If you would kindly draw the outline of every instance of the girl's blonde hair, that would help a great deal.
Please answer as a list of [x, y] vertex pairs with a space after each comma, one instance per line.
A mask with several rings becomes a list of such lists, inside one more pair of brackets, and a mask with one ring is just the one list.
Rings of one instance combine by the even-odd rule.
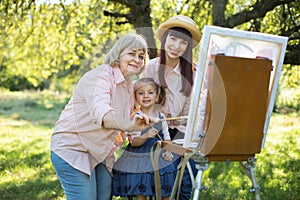
[[144, 51], [145, 55], [144, 62], [144, 66], [146, 65], [147, 53], [147, 43], [145, 39], [142, 35], [134, 33], [129, 33], [120, 38], [111, 49], [105, 57], [104, 59], [104, 63], [112, 66], [113, 67], [118, 67], [119, 65], [119, 59], [120, 55], [123, 51], [123, 50], [127, 48], [132, 49], [141, 49]]
[[136, 81], [134, 84], [134, 92], [136, 96], [136, 93], [137, 89], [147, 84], [151, 85], [152, 86], [156, 89], [156, 91], [159, 96], [158, 102], [156, 102], [162, 106], [164, 106], [164, 105], [166, 101], [166, 93], [165, 89], [155, 82], [153, 78], [141, 78], [137, 80]]

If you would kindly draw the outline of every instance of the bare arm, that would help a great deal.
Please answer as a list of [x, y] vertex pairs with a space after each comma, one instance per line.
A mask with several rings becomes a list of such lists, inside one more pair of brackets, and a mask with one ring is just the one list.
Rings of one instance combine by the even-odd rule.
[[154, 128], [150, 129], [147, 133], [144, 134], [133, 138], [130, 142], [132, 146], [137, 147], [143, 145], [149, 138], [153, 138], [157, 136], [155, 135], [159, 132], [155, 129]]

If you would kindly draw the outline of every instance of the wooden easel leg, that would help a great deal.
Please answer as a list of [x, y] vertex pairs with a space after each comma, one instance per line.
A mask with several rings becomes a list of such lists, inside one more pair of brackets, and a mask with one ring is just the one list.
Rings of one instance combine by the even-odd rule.
[[257, 182], [255, 174], [254, 165], [255, 167], [256, 158], [254, 157], [249, 157], [247, 163], [240, 162], [246, 174], [250, 179], [252, 183], [252, 187], [249, 191], [256, 194], [255, 195], [256, 200], [260, 200], [260, 187]]
[[179, 163], [178, 167], [176, 168], [178, 168], [176, 176], [172, 190], [172, 191], [171, 195], [169, 199], [171, 200], [175, 199], [175, 198], [179, 184], [180, 175], [181, 171], [180, 168], [181, 170], [181, 163]]

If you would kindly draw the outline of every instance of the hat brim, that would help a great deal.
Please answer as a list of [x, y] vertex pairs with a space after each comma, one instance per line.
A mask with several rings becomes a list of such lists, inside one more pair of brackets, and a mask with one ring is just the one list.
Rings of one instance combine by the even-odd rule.
[[198, 29], [193, 25], [183, 21], [177, 20], [173, 20], [171, 21], [167, 21], [161, 24], [158, 29], [157, 31], [157, 35], [160, 41], [161, 41], [164, 34], [168, 29], [175, 27], [179, 27], [187, 29], [191, 34], [192, 36], [192, 46], [193, 48], [198, 45], [198, 44], [200, 41], [200, 33]]

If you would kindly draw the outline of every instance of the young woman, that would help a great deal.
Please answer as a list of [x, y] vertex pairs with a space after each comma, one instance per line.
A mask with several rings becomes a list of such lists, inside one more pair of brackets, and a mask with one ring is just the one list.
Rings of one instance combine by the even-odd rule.
[[113, 153], [115, 140], [119, 130], [126, 131], [134, 131], [143, 130], [157, 121], [145, 114], [136, 115], [131, 121], [130, 116], [134, 106], [133, 86], [130, 77], [133, 75], [138, 75], [144, 67], [147, 53], [147, 44], [145, 40], [141, 35], [135, 34], [128, 34], [119, 39], [106, 56], [103, 64], [88, 72], [80, 79], [75, 88], [72, 97], [62, 112], [59, 119], [56, 124], [51, 139], [51, 160], [65, 193], [67, 199], [86, 199], [93, 200], [97, 199], [106, 200], [110, 199], [112, 178], [109, 170], [112, 166], [107, 163]]
[[[151, 163], [150, 155], [150, 151], [154, 143], [159, 140], [170, 141], [170, 138], [166, 121], [161, 121], [149, 128], [135, 134], [135, 136], [130, 138], [130, 142], [121, 156], [115, 163], [113, 171], [113, 190], [112, 195], [125, 197], [132, 196], [136, 196], [138, 200], [146, 200], [146, 196], [155, 196], [154, 170]], [[139, 116], [142, 112], [150, 116], [157, 117], [162, 119], [164, 118], [164, 114], [158, 111], [158, 108], [164, 104], [165, 100], [165, 94], [164, 89], [157, 85], [152, 78], [143, 78], [138, 80], [134, 85], [134, 90], [136, 102], [139, 106], [139, 110], [135, 113]], [[171, 152], [164, 152], [159, 159], [159, 170], [161, 186], [162, 199], [167, 200], [171, 194], [177, 170], [176, 165], [172, 162], [173, 156]]]
[[[168, 117], [188, 116], [194, 77], [196, 68], [193, 62], [193, 56], [192, 49], [200, 42], [200, 33], [194, 21], [190, 18], [186, 16], [174, 16], [169, 19], [160, 25], [157, 31], [158, 38], [161, 41], [160, 56], [149, 61], [144, 72], [141, 75], [141, 77], [150, 77], [163, 86], [166, 90], [166, 103], [163, 109], [164, 114]], [[179, 121], [170, 121], [168, 125], [171, 138], [174, 142], [181, 144], [183, 143], [184, 134], [186, 129], [186, 120]], [[192, 190], [192, 184], [187, 171], [182, 182], [180, 197], [182, 199], [190, 199], [190, 194]], [[197, 171], [193, 168], [194, 176]], [[193, 165], [193, 160], [190, 160], [192, 167]]]
[[[166, 90], [167, 95], [166, 102], [163, 111], [166, 117], [175, 117], [188, 115], [192, 87], [195, 74], [195, 67], [193, 61], [193, 56], [192, 49], [199, 43], [200, 37], [200, 33], [196, 26], [194, 21], [190, 18], [185, 16], [174, 16], [159, 26], [157, 34], [161, 42], [160, 56], [149, 61], [145, 70], [140, 77], [152, 77], [155, 81], [163, 86]], [[178, 121], [174, 123], [172, 122], [169, 123], [171, 138], [172, 140], [178, 132], [185, 132], [185, 121]], [[181, 134], [176, 137], [183, 137]]]

